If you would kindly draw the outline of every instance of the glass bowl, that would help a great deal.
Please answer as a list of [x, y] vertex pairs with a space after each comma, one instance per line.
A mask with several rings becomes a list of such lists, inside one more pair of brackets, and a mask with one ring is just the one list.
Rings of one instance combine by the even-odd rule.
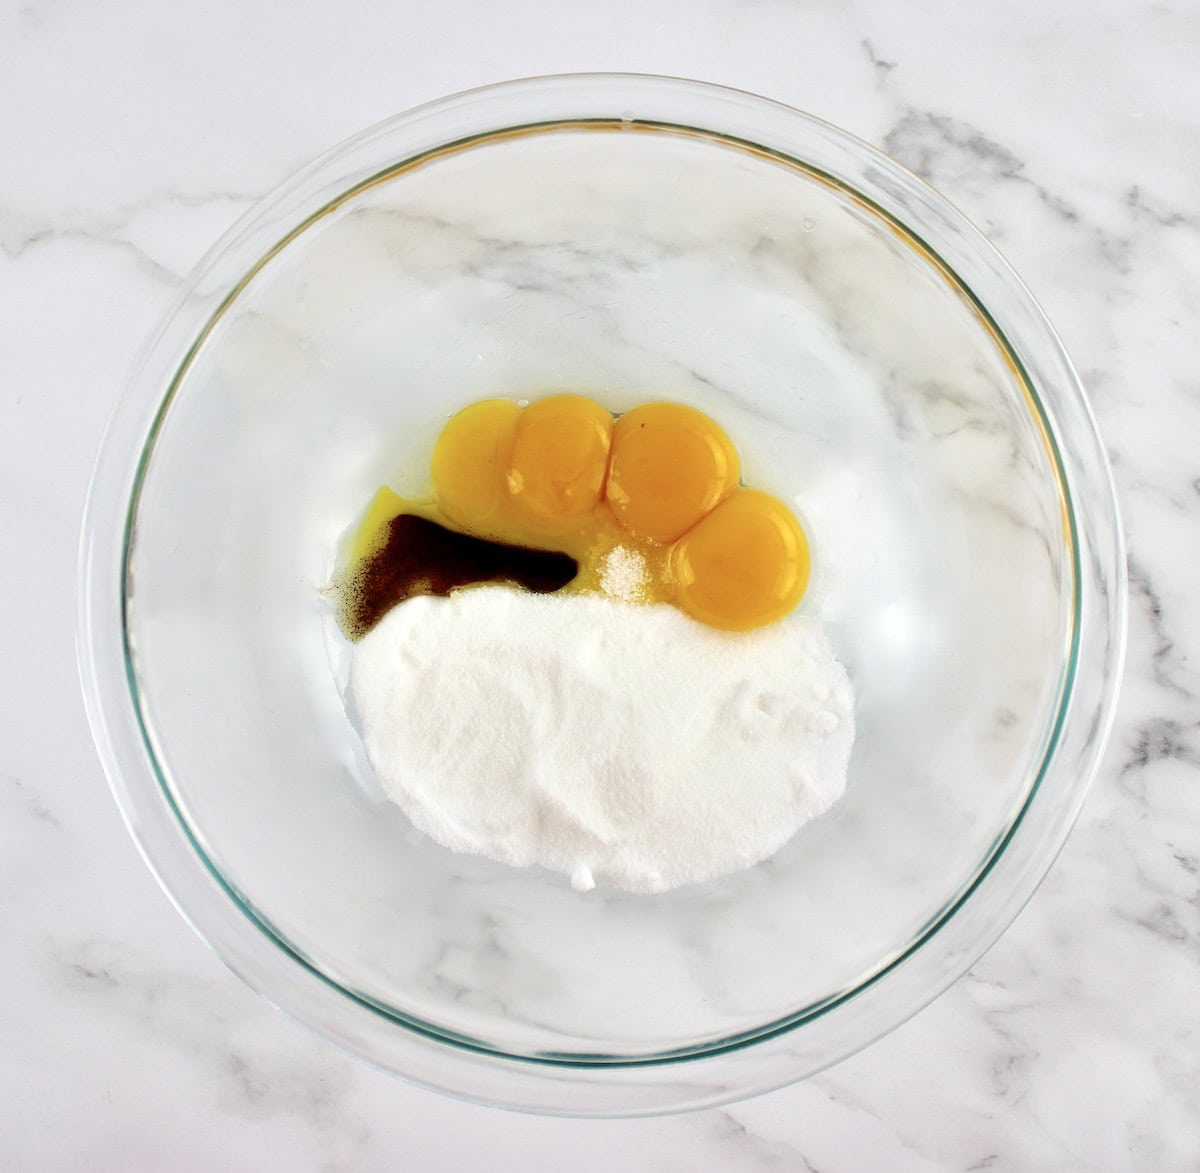
[[[278, 1006], [350, 1051], [411, 1080], [473, 1100], [563, 1114], [645, 1114], [714, 1104], [783, 1085], [834, 1063], [897, 1025], [960, 976], [1010, 922], [1050, 865], [1081, 805], [1110, 725], [1123, 652], [1125, 595], [1121, 532], [1105, 456], [1076, 373], [1030, 293], [977, 231], [939, 196], [884, 155], [813, 117], [741, 92], [664, 78], [606, 75], [531, 79], [460, 94], [386, 121], [323, 156], [247, 214], [193, 272], [125, 389], [100, 453], [83, 525], [79, 651], [89, 716], [109, 780], [138, 845], [183, 914], [236, 973]], [[654, 397], [690, 402], [719, 419], [740, 446], [746, 480], [793, 502], [812, 538], [815, 574], [801, 610], [824, 621], [857, 690], [857, 736], [846, 797], [765, 863], [726, 879], [653, 896], [574, 891], [562, 876], [450, 853], [415, 831], [374, 780], [344, 702], [347, 654], [326, 595], [340, 538], [382, 482], [410, 495], [425, 488], [432, 441], [450, 412], [484, 396], [532, 397], [557, 388], [589, 393], [615, 412]]]

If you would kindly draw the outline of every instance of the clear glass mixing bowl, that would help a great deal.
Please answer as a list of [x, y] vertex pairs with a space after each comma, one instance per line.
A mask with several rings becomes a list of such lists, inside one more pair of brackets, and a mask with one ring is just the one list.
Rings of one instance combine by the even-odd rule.
[[[649, 1113], [717, 1103], [790, 1082], [837, 1061], [899, 1023], [956, 979], [1003, 930], [1044, 874], [1080, 807], [1109, 727], [1122, 658], [1125, 598], [1121, 536], [1106, 460], [1076, 374], [1031, 295], [975, 229], [921, 182], [872, 148], [809, 116], [740, 92], [648, 76], [577, 76], [528, 80], [461, 94], [391, 119], [325, 155], [246, 215], [193, 273], [125, 390], [100, 455], [84, 523], [79, 648], [88, 710], [105, 768], [136, 841], [180, 909], [239, 976], [303, 1022], [380, 1067], [464, 1097], [527, 1109], [595, 1114]], [[766, 863], [724, 880], [653, 897], [574, 892], [562, 877], [453, 854], [424, 838], [381, 796], [343, 702], [347, 654], [324, 595], [339, 538], [381, 482], [414, 494], [425, 487], [431, 441], [450, 412], [483, 396], [525, 397], [563, 387], [593, 395], [615, 411], [652, 397], [687, 401], [712, 414], [739, 442], [747, 481], [794, 501], [812, 537], [816, 571], [804, 612], [822, 617], [858, 691], [858, 734], [846, 798]]]

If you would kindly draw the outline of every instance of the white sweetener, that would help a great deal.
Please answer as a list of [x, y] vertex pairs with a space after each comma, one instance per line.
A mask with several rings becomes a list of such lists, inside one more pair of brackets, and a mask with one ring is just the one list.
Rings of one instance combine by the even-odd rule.
[[628, 602], [635, 602], [643, 599], [646, 587], [647, 571], [645, 559], [641, 553], [623, 546], [617, 546], [605, 555], [601, 565], [600, 584], [601, 590], [605, 595]]
[[394, 608], [355, 648], [351, 683], [367, 754], [385, 789], [418, 828], [443, 845], [518, 866], [539, 865], [565, 873], [581, 891], [601, 882], [634, 892], [658, 892], [744, 869], [775, 853], [804, 823], [827, 810], [842, 795], [854, 733], [852, 688], [819, 623], [796, 616], [751, 633], [735, 634], [707, 628], [669, 605], [636, 606], [599, 596], [536, 595], [496, 586], [459, 591], [448, 598], [416, 597]]

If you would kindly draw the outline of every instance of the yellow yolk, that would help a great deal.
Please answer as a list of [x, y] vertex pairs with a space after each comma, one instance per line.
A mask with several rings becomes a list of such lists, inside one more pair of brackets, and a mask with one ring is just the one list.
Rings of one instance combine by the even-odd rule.
[[492, 399], [476, 403], [459, 412], [446, 424], [435, 445], [432, 458], [432, 479], [438, 502], [446, 517], [461, 527], [478, 532], [489, 530], [507, 511], [509, 492], [507, 478], [521, 409], [510, 400]]
[[600, 499], [606, 475], [612, 427], [612, 415], [593, 401], [577, 395], [555, 395], [533, 403], [522, 412], [516, 428], [508, 474], [508, 489], [518, 514], [528, 526], [550, 533], [559, 532], [592, 512]]
[[672, 543], [700, 520], [736, 487], [741, 472], [737, 452], [725, 432], [707, 416], [692, 408], [672, 403], [650, 403], [633, 409], [620, 416], [614, 425], [606, 497], [615, 516], [632, 534], [661, 543]]
[[672, 549], [672, 569], [677, 582], [678, 604], [691, 616], [712, 626], [729, 630], [746, 630], [769, 624], [791, 612], [802, 595], [808, 582], [810, 561], [806, 538], [792, 512], [781, 502], [765, 493], [743, 488], [736, 491], [696, 525]]
[[350, 565], [357, 565], [375, 553], [384, 543], [387, 523], [405, 509], [406, 502], [385, 485], [376, 492], [348, 543], [347, 560]]
[[807, 586], [811, 561], [805, 534], [787, 505], [764, 493], [738, 486], [741, 462], [726, 432], [703, 413], [676, 403], [649, 403], [624, 413], [614, 423], [610, 412], [588, 398], [563, 394], [536, 401], [523, 409], [510, 400], [492, 399], [473, 404], [452, 417], [439, 436], [432, 455], [433, 499], [405, 501], [385, 486], [376, 494], [345, 548], [349, 566], [361, 566], [384, 547], [392, 518], [406, 512], [476, 537], [569, 555], [579, 565], [576, 577], [560, 590], [566, 594], [597, 594], [611, 589], [609, 555], [618, 550], [621, 564], [641, 575], [624, 597], [646, 603], [671, 603], [702, 623], [728, 630], [750, 630], [782, 618], [794, 608]]

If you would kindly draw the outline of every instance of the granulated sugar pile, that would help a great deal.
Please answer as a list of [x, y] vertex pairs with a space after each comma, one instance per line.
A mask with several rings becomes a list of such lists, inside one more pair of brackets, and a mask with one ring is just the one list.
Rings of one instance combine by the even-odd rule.
[[647, 574], [645, 558], [638, 552], [623, 546], [617, 546], [606, 554], [602, 563], [600, 586], [604, 595], [627, 602], [641, 601], [645, 594]]
[[496, 586], [460, 591], [447, 598], [419, 597], [396, 607], [355, 648], [351, 682], [368, 756], [388, 793], [418, 828], [443, 845], [522, 867], [536, 864], [565, 873], [581, 891], [598, 882], [635, 892], [658, 892], [747, 868], [776, 852], [804, 823], [827, 810], [843, 793], [854, 732], [852, 689], [819, 624], [795, 616], [750, 633], [735, 634], [706, 627], [668, 605], [638, 606], [598, 596], [536, 595]]

